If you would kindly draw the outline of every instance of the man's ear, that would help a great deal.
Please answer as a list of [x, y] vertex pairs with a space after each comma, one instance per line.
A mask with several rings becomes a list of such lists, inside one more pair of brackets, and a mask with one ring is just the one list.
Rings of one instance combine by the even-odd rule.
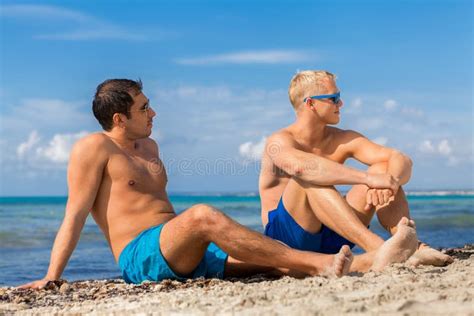
[[124, 114], [120, 113], [114, 113], [113, 118], [113, 125], [120, 127], [122, 127], [127, 118], [126, 117]]

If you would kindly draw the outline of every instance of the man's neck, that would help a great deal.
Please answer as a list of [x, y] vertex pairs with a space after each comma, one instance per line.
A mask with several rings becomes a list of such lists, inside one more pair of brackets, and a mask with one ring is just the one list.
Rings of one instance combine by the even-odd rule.
[[315, 118], [307, 116], [297, 116], [296, 122], [293, 125], [294, 132], [295, 132], [299, 139], [305, 143], [310, 146], [317, 146], [321, 144], [324, 140], [326, 136], [326, 131], [327, 125], [324, 123], [318, 122]]
[[138, 143], [137, 139], [132, 139], [123, 133], [114, 129], [110, 131], [104, 131], [103, 133], [107, 136], [119, 146], [124, 149], [131, 151], [136, 150], [138, 147]]

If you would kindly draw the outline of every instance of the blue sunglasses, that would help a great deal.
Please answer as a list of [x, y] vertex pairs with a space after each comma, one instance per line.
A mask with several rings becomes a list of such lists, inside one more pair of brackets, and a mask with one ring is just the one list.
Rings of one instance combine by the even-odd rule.
[[305, 104], [307, 100], [308, 99], [329, 99], [335, 104], [339, 104], [340, 100], [341, 100], [340, 96], [340, 92], [333, 94], [321, 95], [306, 97], [304, 100]]

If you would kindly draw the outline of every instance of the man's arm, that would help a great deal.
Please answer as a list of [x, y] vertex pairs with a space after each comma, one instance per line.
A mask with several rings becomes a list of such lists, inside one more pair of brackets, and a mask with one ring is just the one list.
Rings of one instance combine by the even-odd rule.
[[359, 184], [365, 184], [370, 187], [379, 188], [391, 188], [395, 186], [396, 182], [390, 175], [382, 174], [370, 174], [344, 165], [314, 154], [299, 150], [296, 143], [290, 135], [281, 132], [270, 137], [267, 141], [265, 149], [273, 164], [293, 177], [309, 184], [316, 185]]
[[50, 263], [47, 273], [43, 279], [23, 285], [22, 288], [43, 288], [49, 280], [58, 280], [62, 274], [71, 255], [76, 246], [86, 219], [94, 203], [102, 178], [104, 169], [107, 162], [107, 155], [104, 149], [104, 142], [102, 135], [96, 134], [87, 137], [79, 141], [72, 150], [68, 169], [68, 183], [69, 191], [65, 214], [63, 221], [55, 239], [51, 254]]
[[360, 134], [354, 131], [346, 131], [346, 136], [349, 140], [346, 146], [350, 155], [360, 162], [370, 166], [377, 163], [386, 162], [388, 165], [387, 173], [398, 179], [400, 185], [406, 184], [410, 179], [412, 171], [412, 161], [408, 156], [397, 150], [379, 145], [374, 143]]
[[379, 145], [372, 142], [360, 134], [354, 131], [345, 131], [346, 144], [345, 147], [350, 156], [365, 164], [370, 166], [382, 162], [387, 163], [387, 169], [386, 173], [394, 177], [398, 184], [390, 190], [379, 190], [375, 188], [368, 190], [366, 198], [366, 204], [365, 209], [367, 210], [374, 206], [384, 206], [394, 200], [400, 186], [407, 183], [411, 177], [412, 169], [412, 160], [406, 155], [397, 150]]

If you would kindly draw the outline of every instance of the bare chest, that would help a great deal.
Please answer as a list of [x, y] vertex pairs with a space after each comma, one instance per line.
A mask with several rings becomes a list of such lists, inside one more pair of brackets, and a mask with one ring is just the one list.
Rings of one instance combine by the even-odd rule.
[[301, 150], [336, 162], [340, 163], [344, 163], [345, 159], [345, 154], [343, 150], [338, 145], [328, 143], [330, 144], [325, 144], [322, 146], [315, 147], [305, 146], [301, 148]]
[[144, 191], [162, 189], [166, 186], [167, 180], [166, 172], [160, 159], [151, 155], [130, 156], [125, 154], [116, 154], [110, 158], [108, 166], [108, 172], [113, 184], [121, 187], [123, 186], [135, 190]]

